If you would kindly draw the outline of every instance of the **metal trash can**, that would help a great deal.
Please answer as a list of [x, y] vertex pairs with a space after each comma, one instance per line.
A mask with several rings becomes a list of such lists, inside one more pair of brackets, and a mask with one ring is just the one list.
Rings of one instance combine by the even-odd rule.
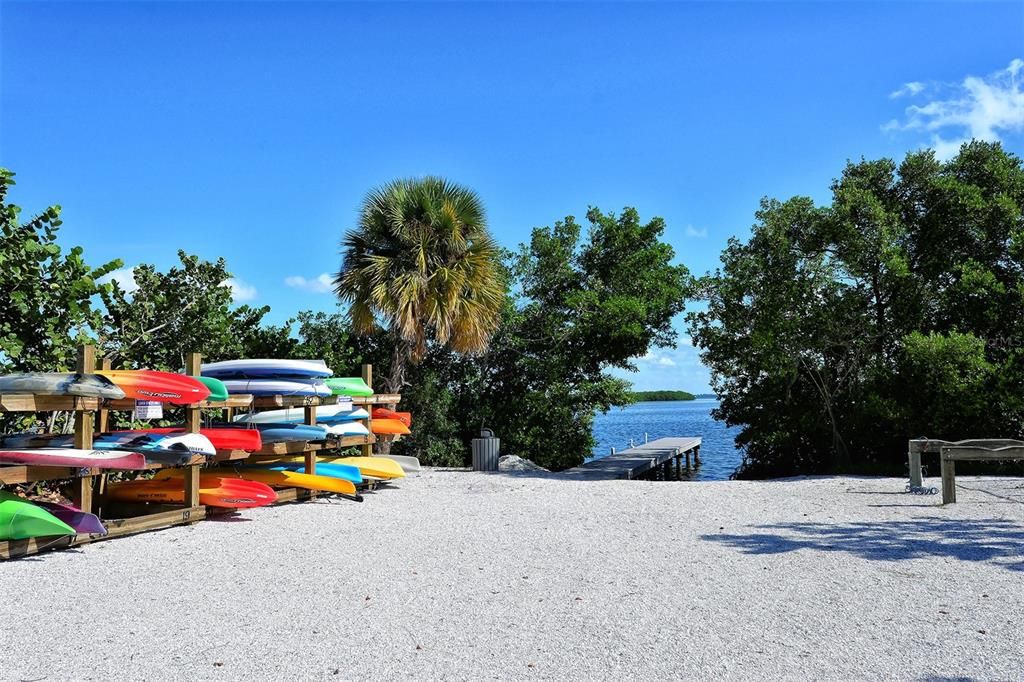
[[474, 471], [498, 471], [499, 454], [500, 450], [500, 439], [494, 436], [490, 429], [481, 429], [480, 437], [472, 439], [472, 467]]

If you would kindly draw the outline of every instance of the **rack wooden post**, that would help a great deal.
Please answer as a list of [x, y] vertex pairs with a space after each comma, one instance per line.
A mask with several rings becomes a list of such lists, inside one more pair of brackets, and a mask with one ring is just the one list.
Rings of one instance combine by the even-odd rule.
[[[106, 401], [102, 401], [95, 415], [95, 433], [106, 433], [109, 429], [109, 410], [106, 405]], [[96, 484], [92, 488], [101, 498], [106, 492], [108, 481], [108, 474], [104, 473], [98, 476]], [[112, 361], [108, 358], [102, 358], [97, 363], [98, 369], [104, 370], [108, 370], [112, 369]]]
[[[75, 449], [90, 450], [93, 446], [93, 413], [82, 411], [76, 411], [74, 418], [74, 445]], [[93, 509], [93, 494], [94, 476], [89, 475], [76, 478], [72, 487], [72, 498], [78, 508], [87, 513], [91, 513]], [[84, 345], [79, 348], [76, 371], [83, 374], [90, 374], [94, 372], [96, 365], [95, 347], [91, 345]]]
[[[372, 364], [363, 364], [361, 370], [361, 376], [364, 382], [368, 386], [372, 389], [373, 383], [373, 368]], [[374, 446], [368, 442], [360, 447], [362, 456], [372, 456]], [[369, 405], [368, 411], [369, 415], [366, 420], [367, 430], [373, 435], [372, 426], [372, 416], [373, 406]]]
[[[304, 454], [305, 473], [312, 475], [316, 475], [316, 463], [317, 455], [316, 451], [311, 451], [307, 450]], [[317, 407], [308, 405], [304, 407], [304, 413], [305, 423], [309, 425], [316, 425], [317, 421]]]
[[[103, 433], [109, 430], [109, 411], [102, 402], [100, 408], [96, 413], [95, 430], [98, 433]], [[112, 363], [109, 358], [102, 358], [97, 364], [97, 368], [103, 370], [112, 370]]]
[[[200, 471], [199, 465], [188, 465], [184, 471], [184, 503], [191, 508], [199, 507]], [[189, 433], [199, 433], [201, 424], [201, 409], [198, 404], [185, 406], [185, 430]], [[201, 354], [193, 351], [186, 356], [186, 375], [194, 377], [198, 377], [201, 373]]]

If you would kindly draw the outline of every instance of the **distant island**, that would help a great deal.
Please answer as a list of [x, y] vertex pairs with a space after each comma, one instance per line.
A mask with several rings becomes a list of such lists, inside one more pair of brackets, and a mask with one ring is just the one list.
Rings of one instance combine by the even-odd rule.
[[661, 391], [641, 391], [632, 393], [633, 400], [637, 402], [666, 401], [686, 401], [693, 400], [697, 397], [689, 392], [681, 391], [672, 391], [665, 390]]

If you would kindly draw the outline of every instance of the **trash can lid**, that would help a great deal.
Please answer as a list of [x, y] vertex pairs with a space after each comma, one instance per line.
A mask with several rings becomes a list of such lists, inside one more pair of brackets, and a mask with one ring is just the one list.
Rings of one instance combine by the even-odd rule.
[[490, 438], [494, 437], [494, 432], [490, 429], [482, 428], [480, 432], [480, 438]]

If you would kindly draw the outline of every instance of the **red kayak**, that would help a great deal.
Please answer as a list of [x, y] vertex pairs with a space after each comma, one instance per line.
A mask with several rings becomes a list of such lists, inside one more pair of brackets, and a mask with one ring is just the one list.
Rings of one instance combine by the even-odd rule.
[[81, 450], [80, 449], [62, 448], [46, 448], [19, 450], [0, 449], [0, 464], [7, 464], [77, 468], [132, 469], [147, 469], [146, 455], [140, 453], [111, 450]]
[[[208, 438], [216, 450], [241, 450], [249, 452], [254, 452], [262, 448], [262, 439], [259, 429], [237, 428], [202, 428], [199, 433]], [[182, 427], [159, 427], [132, 431], [133, 433], [167, 434], [184, 431]]]
[[210, 390], [196, 378], [179, 374], [149, 370], [97, 370], [96, 373], [107, 377], [122, 390], [129, 399], [165, 402], [176, 404], [190, 404], [205, 400], [210, 394]]
[[380, 407], [375, 407], [372, 411], [372, 419], [383, 419], [398, 420], [407, 426], [411, 426], [411, 413], [407, 412], [398, 412], [388, 409]]

